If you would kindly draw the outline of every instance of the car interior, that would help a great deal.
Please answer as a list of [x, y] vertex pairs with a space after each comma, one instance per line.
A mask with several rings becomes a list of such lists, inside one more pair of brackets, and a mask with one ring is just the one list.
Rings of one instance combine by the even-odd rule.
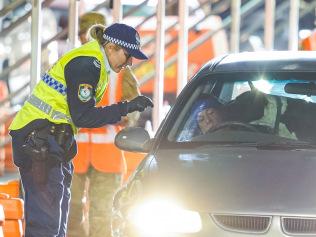
[[[200, 142], [243, 143], [280, 142], [298, 141], [302, 142], [315, 143], [316, 139], [316, 127], [313, 122], [316, 117], [316, 88], [314, 81], [307, 75], [298, 74], [293, 76], [286, 73], [271, 73], [263, 75], [253, 74], [250, 73], [246, 74], [237, 76], [230, 74], [213, 75], [200, 81], [184, 104], [181, 112], [178, 116], [168, 136], [168, 141], [181, 142]], [[208, 121], [211, 125], [206, 129], [202, 129], [202, 121], [206, 127]]]

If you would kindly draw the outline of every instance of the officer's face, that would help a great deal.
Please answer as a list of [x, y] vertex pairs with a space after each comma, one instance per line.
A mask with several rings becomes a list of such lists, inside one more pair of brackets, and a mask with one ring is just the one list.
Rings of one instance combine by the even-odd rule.
[[125, 49], [119, 47], [119, 48], [115, 47], [110, 47], [108, 48], [108, 52], [107, 54], [110, 65], [113, 71], [117, 72], [116, 73], [120, 72], [121, 69], [126, 67], [127, 65], [131, 66], [132, 64], [132, 59], [131, 55], [129, 55]]

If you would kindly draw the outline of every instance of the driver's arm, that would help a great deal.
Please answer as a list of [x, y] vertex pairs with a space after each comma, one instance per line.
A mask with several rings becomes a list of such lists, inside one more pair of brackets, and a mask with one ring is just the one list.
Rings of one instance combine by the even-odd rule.
[[266, 99], [264, 94], [263, 93], [251, 91], [247, 91], [236, 97], [237, 98], [223, 108], [223, 114], [225, 115], [226, 119], [231, 121], [248, 122], [260, 119], [264, 114], [264, 109], [267, 103], [267, 99]]

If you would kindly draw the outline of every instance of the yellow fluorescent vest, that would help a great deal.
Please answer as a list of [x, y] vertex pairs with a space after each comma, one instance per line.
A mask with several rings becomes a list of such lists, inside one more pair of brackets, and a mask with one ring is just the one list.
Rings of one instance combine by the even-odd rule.
[[[102, 98], [108, 84], [108, 76], [106, 72], [104, 61], [104, 56], [97, 41], [94, 40], [78, 48], [71, 50], [59, 59], [47, 73], [52, 78], [66, 87], [66, 81], [64, 75], [64, 69], [68, 62], [77, 57], [82, 56], [88, 56], [97, 58], [101, 65], [101, 69], [100, 76], [96, 90], [96, 101], [99, 102]], [[52, 122], [57, 124], [64, 123], [70, 124], [75, 134], [79, 131], [70, 119], [70, 121], [65, 118], [55, 118], [52, 114], [48, 114], [26, 101], [21, 109], [15, 117], [9, 128], [11, 130], [16, 130], [22, 128], [29, 123], [37, 119], [47, 119]], [[35, 96], [45, 103], [51, 106], [53, 110], [63, 114], [70, 118], [70, 114], [67, 101], [67, 97], [48, 85], [42, 80], [35, 86], [35, 87], [32, 93], [33, 96]]]

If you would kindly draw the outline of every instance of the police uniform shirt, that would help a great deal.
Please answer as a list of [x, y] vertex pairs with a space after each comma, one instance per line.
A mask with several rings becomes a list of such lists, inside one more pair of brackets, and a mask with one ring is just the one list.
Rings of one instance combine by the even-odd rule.
[[[103, 126], [107, 124], [112, 124], [120, 121], [121, 115], [126, 115], [121, 103], [103, 107], [95, 107], [96, 103], [95, 95], [96, 89], [100, 75], [100, 63], [95, 57], [80, 56], [71, 60], [65, 67], [65, 76], [67, 87], [67, 101], [72, 120], [77, 127], [90, 128], [94, 128]], [[110, 66], [105, 55], [105, 64], [108, 76], [110, 73]]]

